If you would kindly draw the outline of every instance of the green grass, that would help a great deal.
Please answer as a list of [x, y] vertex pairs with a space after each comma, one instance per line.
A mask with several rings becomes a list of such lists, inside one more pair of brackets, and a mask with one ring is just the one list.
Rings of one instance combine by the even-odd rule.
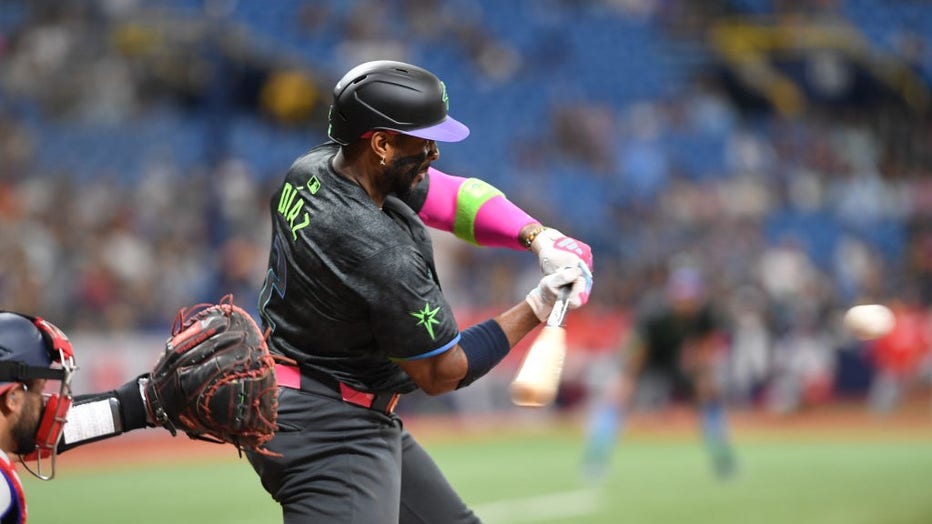
[[[474, 438], [467, 442], [443, 441], [424, 443], [464, 497], [489, 524], [545, 523], [550, 524], [650, 523], [783, 524], [925, 524], [932, 521], [932, 441], [847, 443], [758, 441], [739, 444], [740, 471], [736, 477], [726, 482], [715, 480], [699, 441], [658, 442], [632, 438], [618, 446], [612, 470], [600, 486], [589, 485], [580, 478], [578, 466], [580, 443], [571, 433], [538, 431]], [[232, 460], [165, 464], [135, 468], [129, 463], [119, 469], [60, 471], [56, 480], [44, 483], [23, 475], [29, 501], [30, 523], [97, 524], [215, 523], [236, 524], [280, 522], [278, 507], [262, 489], [246, 460]]]
[[263, 490], [249, 464], [244, 460], [149, 466], [138, 469], [129, 467], [106, 471], [57, 472], [55, 479], [46, 483], [21, 473], [26, 489], [30, 524], [77, 524], [90, 523], [107, 524], [206, 523], [249, 524], [281, 521], [279, 507]]

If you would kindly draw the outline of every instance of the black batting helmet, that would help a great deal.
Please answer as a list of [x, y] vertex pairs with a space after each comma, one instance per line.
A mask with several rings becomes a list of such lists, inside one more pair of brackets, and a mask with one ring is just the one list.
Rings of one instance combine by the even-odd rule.
[[346, 145], [358, 139], [366, 132], [375, 129], [391, 130], [426, 139], [447, 142], [457, 142], [466, 138], [470, 132], [467, 127], [448, 115], [448, 99], [445, 86], [435, 75], [420, 67], [401, 62], [384, 60], [364, 63], [353, 68], [336, 84], [333, 93], [333, 102], [330, 109], [328, 135], [336, 142]]

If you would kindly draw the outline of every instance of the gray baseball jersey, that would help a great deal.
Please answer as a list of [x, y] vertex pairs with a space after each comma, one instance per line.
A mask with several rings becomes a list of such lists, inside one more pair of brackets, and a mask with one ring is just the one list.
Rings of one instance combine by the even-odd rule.
[[[444, 352], [459, 341], [459, 330], [448, 302], [443, 297], [434, 267], [430, 237], [423, 223], [409, 205], [394, 197], [388, 197], [380, 210], [360, 185], [334, 172], [331, 162], [339, 147], [333, 142], [316, 147], [294, 163], [271, 202], [273, 241], [267, 273], [258, 305], [264, 323], [272, 329], [269, 341], [271, 350], [296, 360], [301, 367], [317, 369], [359, 390], [409, 392], [417, 387], [393, 361], [427, 357]], [[415, 201], [424, 197], [422, 189], [410, 195]]]

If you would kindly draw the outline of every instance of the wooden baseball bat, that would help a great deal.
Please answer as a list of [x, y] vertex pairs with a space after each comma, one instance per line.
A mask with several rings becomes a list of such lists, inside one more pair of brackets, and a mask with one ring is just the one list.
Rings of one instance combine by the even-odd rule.
[[566, 333], [563, 326], [568, 304], [569, 287], [565, 287], [558, 298], [541, 333], [536, 337], [510, 386], [511, 399], [515, 405], [525, 407], [541, 407], [549, 405], [555, 399], [561, 377], [566, 350]]

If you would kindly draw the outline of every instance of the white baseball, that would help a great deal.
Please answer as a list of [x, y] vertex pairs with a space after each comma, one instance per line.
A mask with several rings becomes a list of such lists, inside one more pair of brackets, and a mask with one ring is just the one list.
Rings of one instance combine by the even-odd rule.
[[890, 332], [895, 325], [895, 318], [893, 312], [886, 306], [879, 304], [865, 304], [852, 307], [845, 313], [843, 321], [846, 328], [857, 338], [863, 340], [871, 340], [879, 338]]

